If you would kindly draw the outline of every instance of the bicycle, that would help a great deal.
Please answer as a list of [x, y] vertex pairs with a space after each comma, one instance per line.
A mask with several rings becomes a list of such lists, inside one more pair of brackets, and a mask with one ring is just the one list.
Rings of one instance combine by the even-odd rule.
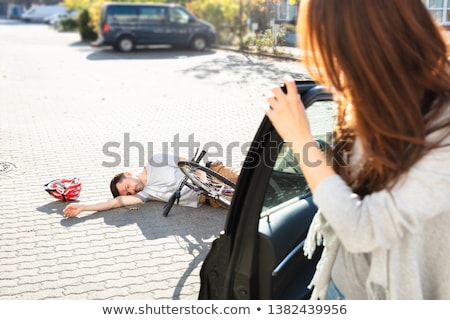
[[222, 207], [227, 208], [231, 205], [231, 201], [236, 187], [234, 183], [213, 170], [200, 164], [200, 161], [207, 152], [203, 150], [198, 157], [196, 157], [198, 150], [191, 161], [179, 161], [178, 166], [185, 176], [167, 203], [164, 205], [163, 216], [167, 217], [169, 212], [176, 200], [178, 202], [181, 195], [181, 190], [185, 187], [191, 188], [204, 196], [206, 201], [215, 201]]

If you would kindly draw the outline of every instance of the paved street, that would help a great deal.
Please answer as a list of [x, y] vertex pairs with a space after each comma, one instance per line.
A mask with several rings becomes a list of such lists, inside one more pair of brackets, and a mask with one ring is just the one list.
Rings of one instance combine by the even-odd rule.
[[304, 72], [300, 63], [245, 56], [235, 52], [215, 50], [199, 53], [166, 49], [144, 49], [128, 54], [118, 53], [109, 48], [93, 48], [81, 42], [78, 33], [59, 33], [43, 25], [0, 20], [0, 299], [196, 299], [199, 288], [199, 270], [213, 240], [223, 228], [227, 211], [204, 206], [198, 209], [174, 207], [167, 218], [161, 217], [163, 203], [151, 202], [132, 208], [124, 208], [98, 213], [84, 213], [75, 219], [64, 219], [61, 212], [65, 205], [49, 196], [42, 186], [53, 179], [79, 177], [83, 184], [80, 202], [95, 202], [110, 198], [109, 181], [116, 172], [138, 170], [150, 153], [166, 152], [189, 156], [195, 145], [209, 148], [211, 159], [221, 158], [229, 165], [239, 166], [263, 116], [264, 93], [288, 73], [299, 78]]

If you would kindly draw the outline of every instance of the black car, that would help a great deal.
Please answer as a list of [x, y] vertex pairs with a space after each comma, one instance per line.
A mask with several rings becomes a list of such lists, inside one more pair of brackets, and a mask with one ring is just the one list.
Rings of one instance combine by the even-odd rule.
[[[313, 276], [321, 251], [317, 250], [311, 260], [307, 259], [303, 252], [303, 244], [310, 224], [317, 209], [312, 200], [311, 192], [292, 151], [282, 140], [266, 116], [256, 134], [245, 160], [228, 214], [224, 230], [214, 242], [202, 266], [199, 299], [308, 299], [312, 291], [307, 288]], [[331, 136], [335, 104], [331, 95], [311, 81], [298, 81], [297, 87], [307, 111], [313, 133], [324, 152], [330, 152]]]

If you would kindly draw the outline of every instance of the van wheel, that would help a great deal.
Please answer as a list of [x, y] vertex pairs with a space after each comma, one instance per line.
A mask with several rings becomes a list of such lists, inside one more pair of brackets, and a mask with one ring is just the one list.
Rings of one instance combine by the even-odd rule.
[[134, 39], [130, 36], [121, 36], [116, 42], [114, 46], [114, 49], [121, 52], [129, 52], [133, 51], [135, 47], [135, 43]]
[[205, 50], [207, 46], [207, 42], [204, 37], [200, 36], [198, 36], [194, 38], [191, 43], [191, 48], [196, 51], [201, 51]]

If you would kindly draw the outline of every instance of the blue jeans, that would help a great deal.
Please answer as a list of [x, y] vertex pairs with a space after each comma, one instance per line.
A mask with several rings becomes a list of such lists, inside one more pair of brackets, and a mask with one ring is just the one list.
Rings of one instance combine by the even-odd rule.
[[327, 293], [326, 300], [345, 300], [345, 297], [340, 291], [337, 287], [333, 280], [331, 278], [328, 288]]

